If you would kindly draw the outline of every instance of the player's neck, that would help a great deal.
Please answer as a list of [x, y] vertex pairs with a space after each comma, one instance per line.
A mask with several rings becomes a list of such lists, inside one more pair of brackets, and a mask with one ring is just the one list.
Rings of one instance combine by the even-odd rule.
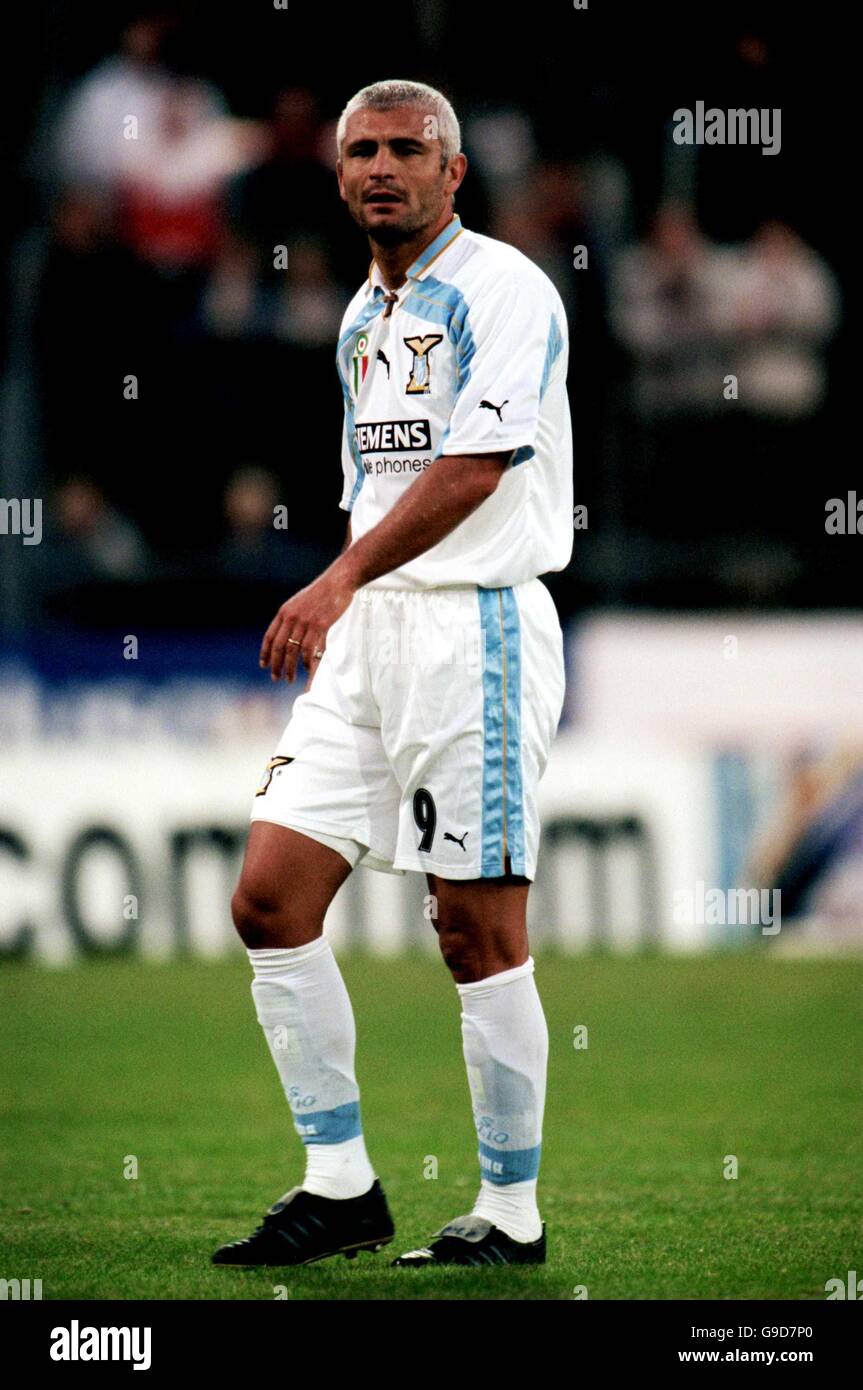
[[454, 212], [451, 206], [446, 209], [432, 226], [422, 229], [415, 238], [395, 246], [381, 246], [369, 237], [374, 259], [378, 266], [384, 283], [388, 290], [397, 290], [404, 284], [407, 270], [429, 245], [438, 237], [441, 232], [452, 220]]

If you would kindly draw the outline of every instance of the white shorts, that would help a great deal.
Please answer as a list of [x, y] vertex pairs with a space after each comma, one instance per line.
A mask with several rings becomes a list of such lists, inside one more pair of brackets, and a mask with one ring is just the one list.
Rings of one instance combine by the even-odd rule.
[[496, 878], [508, 873], [535, 878], [539, 836], [537, 790], [562, 711], [565, 683], [562, 633], [554, 602], [539, 578], [509, 588], [487, 589], [474, 585], [416, 591], [363, 587], [328, 633], [326, 649], [309, 691], [296, 698], [290, 720], [255, 796], [250, 818], [274, 822], [311, 834], [354, 841], [359, 850], [347, 860], [391, 872], [414, 870], [452, 879]]

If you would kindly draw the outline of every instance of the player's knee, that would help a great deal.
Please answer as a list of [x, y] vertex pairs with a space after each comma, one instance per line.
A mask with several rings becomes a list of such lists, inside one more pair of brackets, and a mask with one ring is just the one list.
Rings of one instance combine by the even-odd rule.
[[444, 961], [455, 979], [462, 984], [479, 977], [475, 973], [480, 965], [479, 957], [469, 932], [457, 926], [451, 925], [439, 925], [438, 930], [439, 945]]
[[241, 880], [232, 898], [231, 907], [234, 926], [246, 946], [252, 949], [264, 948], [271, 944], [274, 933], [283, 921], [284, 914], [283, 905], [276, 896], [249, 886]]
[[445, 962], [456, 983], [473, 983], [505, 970], [514, 968], [525, 961], [527, 953], [527, 939], [524, 931], [489, 923], [480, 916], [468, 912], [464, 914], [443, 915], [438, 930], [439, 945]]

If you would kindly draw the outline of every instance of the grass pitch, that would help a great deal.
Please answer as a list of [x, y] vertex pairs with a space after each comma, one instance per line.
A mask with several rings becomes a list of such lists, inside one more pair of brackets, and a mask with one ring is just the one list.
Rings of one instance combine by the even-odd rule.
[[[539, 1196], [549, 1240], [548, 1264], [526, 1269], [400, 1270], [388, 1266], [393, 1254], [425, 1244], [439, 1226], [470, 1209], [480, 1180], [460, 1035], [458, 996], [442, 961], [418, 955], [388, 960], [340, 956], [359, 1028], [357, 1064], [367, 1145], [397, 1223], [396, 1241], [382, 1253], [295, 1269], [239, 1271], [209, 1265], [214, 1246], [249, 1233], [269, 1204], [303, 1177], [302, 1153], [253, 1009], [247, 960], [147, 963], [104, 961], [59, 971], [8, 963], [0, 981], [0, 1028], [4, 1061], [0, 1277], [42, 1278], [44, 1299], [272, 1299], [281, 1285], [292, 1299], [572, 1299], [583, 1285], [590, 1299], [824, 1299], [826, 1280], [863, 1267], [860, 1227], [863, 1132], [859, 1095], [861, 963], [773, 960], [765, 952], [697, 958], [538, 955], [536, 975], [550, 1030], [549, 1084]], [[578, 1025], [587, 1026], [587, 1048], [572, 1046]], [[727, 1179], [728, 1155], [737, 1158], [738, 1177]]]

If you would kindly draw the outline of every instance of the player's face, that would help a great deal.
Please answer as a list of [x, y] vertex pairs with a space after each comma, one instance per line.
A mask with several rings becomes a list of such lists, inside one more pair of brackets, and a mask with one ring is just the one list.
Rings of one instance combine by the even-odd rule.
[[365, 109], [354, 112], [348, 119], [338, 170], [340, 193], [356, 223], [381, 245], [393, 245], [408, 240], [440, 218], [445, 202], [461, 182], [466, 164], [464, 156], [457, 156], [442, 170], [440, 139], [428, 137], [433, 124], [421, 107], [404, 107], [384, 112]]

